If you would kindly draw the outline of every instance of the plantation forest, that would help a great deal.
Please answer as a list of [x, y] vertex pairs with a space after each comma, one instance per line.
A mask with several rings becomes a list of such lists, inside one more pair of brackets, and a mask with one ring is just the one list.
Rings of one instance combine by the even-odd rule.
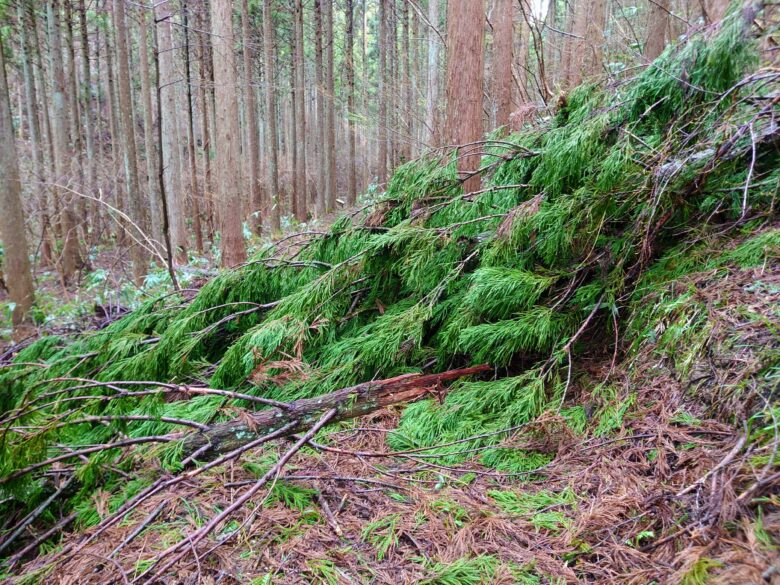
[[93, 584], [762, 585], [780, 581], [780, 3], [761, 0], [0, 0], [0, 584]]

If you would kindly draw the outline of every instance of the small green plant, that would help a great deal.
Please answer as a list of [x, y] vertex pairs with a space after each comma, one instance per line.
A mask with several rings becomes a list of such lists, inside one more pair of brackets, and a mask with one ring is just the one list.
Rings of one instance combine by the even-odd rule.
[[690, 569], [683, 576], [680, 581], [680, 585], [706, 585], [709, 579], [711, 569], [719, 568], [723, 566], [723, 562], [706, 557], [702, 557], [696, 561]]
[[397, 546], [400, 533], [398, 526], [401, 516], [401, 514], [395, 513], [366, 524], [362, 531], [362, 539], [375, 547], [378, 561], [382, 559]]
[[481, 555], [473, 558], [465, 557], [449, 563], [438, 563], [429, 564], [426, 568], [430, 576], [420, 581], [420, 585], [490, 585], [500, 563], [496, 557], [489, 555]]

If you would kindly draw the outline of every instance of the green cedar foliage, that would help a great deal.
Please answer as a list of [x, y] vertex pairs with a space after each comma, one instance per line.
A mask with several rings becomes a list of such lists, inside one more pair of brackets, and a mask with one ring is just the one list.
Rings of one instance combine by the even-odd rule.
[[[772, 139], [770, 96], [779, 91], [777, 77], [756, 75], [757, 43], [734, 12], [715, 37], [699, 35], [666, 53], [637, 76], [605, 88], [587, 84], [571, 92], [553, 117], [500, 141], [487, 141], [483, 161], [483, 190], [463, 194], [452, 157], [427, 156], [398, 168], [378, 204], [338, 220], [326, 234], [309, 239], [292, 258], [276, 245], [265, 248], [242, 267], [222, 272], [191, 298], [180, 294], [154, 300], [100, 331], [75, 336], [44, 338], [18, 353], [15, 364], [0, 371], [0, 405], [7, 421], [0, 449], [0, 477], [61, 452], [61, 445], [74, 447], [183, 429], [162, 416], [208, 423], [229, 418], [248, 403], [211, 395], [171, 401], [155, 382], [202, 385], [282, 400], [323, 394], [347, 385], [424, 369], [440, 370], [485, 362], [497, 367], [493, 378], [458, 382], [442, 402], [424, 401], [406, 407], [398, 432], [389, 439], [394, 447], [430, 446], [527, 423], [561, 399], [567, 380], [568, 350], [576, 356], [583, 344], [569, 342], [588, 318], [587, 336], [597, 342], [613, 338], [614, 317], [628, 318], [640, 338], [655, 315], [639, 303], [647, 289], [706, 265], [754, 265], [778, 260], [778, 231], [766, 231], [715, 258], [701, 250], [742, 233], [726, 229], [749, 213], [765, 219], [774, 213], [779, 161]], [[119, 495], [123, 482], [108, 464], [127, 469], [134, 461], [113, 451], [92, 455], [79, 474], [83, 485], [73, 499], [75, 505], [97, 484]], [[33, 506], [43, 497], [41, 480], [32, 474], [0, 486], [1, 509]], [[495, 448], [482, 459], [496, 468], [531, 470], [535, 461]], [[496, 435], [441, 448], [437, 453], [452, 461], [462, 449], [495, 446], [503, 437]], [[138, 450], [175, 467], [179, 445]], [[118, 417], [106, 423], [76, 422], [90, 415]], [[127, 391], [156, 390], [160, 392], [127, 397]], [[121, 420], [137, 414], [154, 420]], [[94, 386], [86, 379], [113, 384]]]

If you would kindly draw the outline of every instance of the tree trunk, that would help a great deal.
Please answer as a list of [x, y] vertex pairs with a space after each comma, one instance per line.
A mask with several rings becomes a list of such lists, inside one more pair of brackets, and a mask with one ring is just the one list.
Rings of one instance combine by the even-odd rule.
[[401, 119], [402, 123], [399, 127], [399, 132], [403, 127], [403, 134], [400, 138], [399, 153], [400, 163], [406, 162], [411, 159], [412, 127], [412, 122], [415, 116], [411, 92], [411, 51], [409, 17], [409, 5], [405, 0], [401, 5], [401, 49], [399, 57], [399, 76], [400, 84], [398, 88], [398, 95], [402, 97]]
[[[38, 21], [34, 13], [34, 6], [31, 2], [30, 7], [32, 20], [31, 24], [32, 44], [35, 48], [35, 65], [33, 73], [41, 104], [41, 137], [43, 141], [46, 181], [51, 184], [55, 183], [55, 169], [54, 140], [50, 114], [46, 77], [43, 59], [40, 38], [47, 36], [38, 34]], [[46, 216], [54, 244], [52, 253], [56, 247], [56, 238], [61, 238], [61, 226], [59, 219], [57, 193], [52, 187], [42, 191], [41, 205]], [[51, 214], [50, 202], [54, 204], [55, 214]]]
[[147, 255], [139, 242], [143, 239], [144, 223], [137, 165], [137, 157], [129, 65], [127, 32], [124, 0], [113, 0], [113, 14], [116, 33], [116, 46], [118, 66], [118, 86], [120, 129], [123, 152], [124, 170], [127, 183], [127, 201], [129, 217], [136, 226], [128, 231], [132, 235], [130, 245], [134, 279], [137, 286], [142, 284], [147, 271]]
[[378, 130], [377, 177], [378, 183], [383, 186], [386, 182], [388, 170], [387, 166], [388, 158], [387, 140], [388, 121], [387, 104], [388, 100], [387, 83], [388, 67], [387, 58], [389, 41], [387, 19], [388, 21], [388, 0], [379, 0], [378, 47], [379, 62], [378, 69], [378, 90], [377, 94], [378, 104], [378, 119], [377, 124]]
[[714, 23], [719, 21], [724, 17], [729, 5], [730, 0], [706, 0], [705, 4], [706, 16], [709, 23]]
[[558, 75], [561, 85], [564, 89], [568, 88], [571, 58], [575, 40], [573, 36], [575, 12], [572, 3], [567, 1], [564, 14], [565, 24], [565, 32], [568, 34], [565, 36]]
[[[482, 107], [483, 85], [483, 53], [485, 8], [483, 0], [470, 0], [466, 2], [454, 2], [449, 5], [447, 36], [448, 42], [447, 69], [447, 82], [446, 139], [449, 144], [456, 146], [467, 145], [482, 139], [483, 133]], [[458, 164], [459, 175], [464, 179], [464, 192], [478, 191], [481, 181], [477, 172], [481, 158], [479, 154], [468, 154], [471, 149], [481, 153], [481, 147], [468, 146], [459, 153]]]
[[41, 234], [41, 263], [45, 266], [50, 266], [53, 259], [50, 228], [50, 221], [48, 211], [48, 189], [46, 185], [46, 179], [41, 130], [38, 115], [38, 100], [32, 63], [35, 50], [31, 41], [31, 34], [27, 27], [34, 27], [35, 23], [31, 5], [25, 0], [18, 3], [18, 15], [21, 39], [22, 61], [26, 105], [31, 147], [33, 158], [33, 174], [36, 185], [35, 190], [39, 195]]
[[644, 50], [644, 56], [649, 63], [654, 60], [663, 52], [665, 45], [665, 38], [668, 21], [668, 16], [670, 3], [669, 0], [656, 0], [650, 4], [650, 11], [647, 29], [648, 34]]
[[323, 33], [322, 0], [314, 0], [315, 30], [315, 72], [317, 115], [317, 135], [316, 148], [318, 153], [316, 178], [317, 182], [316, 205], [316, 216], [320, 218], [324, 216], [327, 204], [326, 193], [325, 163], [326, 127], [325, 99], [324, 95], [325, 81], [323, 58]]
[[438, 114], [439, 94], [439, 44], [440, 40], [436, 30], [440, 24], [439, 9], [439, 0], [429, 0], [428, 17], [430, 24], [428, 31], [428, 76], [426, 122], [428, 133], [428, 141], [430, 146], [437, 146], [439, 142], [439, 118]]
[[240, 137], [238, 121], [238, 104], [236, 92], [236, 82], [233, 27], [232, 26], [232, 0], [211, 0], [212, 53], [215, 89], [216, 111], [217, 199], [220, 206], [220, 218], [222, 265], [226, 267], [236, 266], [246, 260], [246, 252], [242, 224], [240, 178]]
[[189, 165], [190, 193], [192, 204], [192, 211], [193, 229], [195, 237], [196, 249], [201, 255], [204, 253], [203, 234], [201, 216], [201, 203], [202, 199], [198, 180], [196, 160], [196, 152], [192, 88], [192, 72], [190, 45], [189, 6], [186, 0], [182, 2], [183, 26], [183, 32], [185, 41], [184, 52], [186, 87], [187, 135], [187, 152]]
[[141, 78], [141, 92], [143, 108], [145, 158], [147, 178], [146, 184], [149, 192], [149, 202], [151, 229], [152, 237], [158, 246], [162, 246], [164, 238], [162, 230], [162, 213], [158, 177], [159, 170], [157, 167], [158, 155], [155, 143], [155, 134], [152, 103], [152, 90], [148, 59], [148, 39], [147, 8], [143, 7], [139, 13], [139, 58]]
[[295, 174], [295, 192], [298, 199], [296, 207], [296, 218], [300, 221], [307, 221], [307, 174], [306, 151], [305, 70], [304, 43], [304, 15], [303, 0], [295, 0], [295, 14], [294, 33], [295, 45], [293, 59], [295, 78], [294, 82], [296, 89], [295, 93], [296, 123], [296, 146], [297, 152]]
[[210, 70], [211, 57], [207, 46], [208, 34], [207, 11], [205, 7], [199, 12], [198, 25], [199, 30], [198, 41], [198, 50], [200, 82], [198, 86], [198, 100], [201, 119], [204, 204], [209, 239], [213, 244], [215, 235], [214, 220], [213, 189], [211, 158], [211, 142], [213, 134], [211, 130], [211, 121], [213, 117], [211, 110], [206, 87], [211, 78]]
[[6, 283], [10, 300], [14, 305], [12, 313], [12, 322], [15, 338], [20, 340], [28, 335], [28, 327], [31, 323], [30, 312], [34, 298], [34, 292], [26, 240], [24, 214], [21, 198], [21, 183], [13, 127], [8, 85], [5, 71], [4, 48], [0, 37], [0, 234], [4, 247], [3, 266], [9, 276]]
[[[89, 194], [94, 195], [97, 188], [95, 136], [92, 108], [92, 78], [89, 49], [89, 40], [87, 24], [87, 11], [85, 0], [80, 0], [79, 8], [81, 43], [81, 51], [83, 86], [81, 93], [82, 109], [82, 116], [84, 123], [86, 150], [86, 180], [85, 185]], [[92, 211], [92, 218], [96, 217], [95, 209], [98, 204], [90, 200], [88, 206]], [[91, 225], [92, 232], [96, 231], [96, 225]]]
[[430, 375], [408, 374], [389, 379], [368, 382], [316, 397], [294, 401], [285, 409], [273, 408], [252, 413], [251, 420], [237, 420], [213, 425], [209, 430], [188, 435], [184, 443], [184, 453], [189, 454], [210, 445], [209, 449], [200, 455], [206, 459], [212, 458], [246, 444], [281, 427], [290, 426], [282, 436], [288, 436], [306, 430], [316, 423], [323, 413], [335, 408], [337, 413], [332, 422], [352, 419], [372, 412], [392, 404], [407, 402], [420, 398], [430, 393], [437, 394], [443, 390], [442, 383], [491, 370], [490, 366], [483, 365]]
[[513, 0], [495, 0], [493, 15], [495, 47], [495, 57], [493, 69], [494, 83], [494, 97], [496, 105], [496, 127], [508, 127], [511, 113], [512, 63], [513, 27]]
[[354, 50], [354, 11], [353, 0], [346, 0], [345, 8], [346, 24], [346, 32], [345, 65], [347, 81], [348, 133], [347, 198], [347, 206], [355, 205], [357, 194], [356, 168], [355, 157], [356, 152], [355, 139], [355, 78], [353, 54]]
[[260, 157], [259, 150], [259, 140], [256, 107], [254, 90], [251, 84], [253, 75], [251, 44], [253, 37], [250, 28], [248, 0], [241, 0], [242, 45], [243, 45], [244, 100], [246, 111], [246, 124], [248, 139], [248, 146], [249, 188], [251, 209], [250, 224], [254, 233], [259, 237], [262, 232], [262, 206], [260, 186], [259, 161]]
[[586, 51], [584, 71], [587, 76], [594, 76], [600, 74], [603, 70], [603, 52], [605, 39], [604, 33], [607, 15], [606, 6], [606, 0], [593, 0], [587, 26], [587, 34], [588, 50]]
[[264, 58], [266, 78], [266, 106], [267, 128], [267, 139], [269, 159], [270, 203], [270, 223], [272, 234], [278, 234], [281, 230], [280, 218], [281, 214], [279, 195], [278, 160], [277, 122], [275, 75], [275, 41], [272, 8], [272, 0], [265, 0], [263, 15], [263, 32]]
[[[113, 199], [110, 203], [119, 210], [125, 210], [124, 181], [124, 171], [122, 167], [121, 140], [119, 122], [119, 107], [117, 103], [117, 96], [115, 74], [115, 57], [114, 48], [111, 43], [111, 33], [115, 33], [112, 28], [106, 31], [106, 86], [105, 91], [107, 98], [109, 140], [111, 156], [111, 179], [114, 187], [112, 193]], [[115, 228], [116, 242], [122, 249], [126, 246], [126, 222], [122, 219], [116, 217], [117, 221], [110, 226]]]
[[335, 129], [335, 94], [334, 71], [334, 55], [333, 0], [323, 0], [325, 4], [325, 16], [324, 20], [325, 30], [325, 61], [326, 127], [325, 161], [326, 167], [326, 201], [327, 211], [335, 210], [337, 193], [336, 186]]
[[569, 88], [573, 88], [577, 86], [582, 82], [585, 53], [587, 50], [587, 35], [589, 27], [589, 12], [590, 0], [576, 0], [574, 10], [572, 32], [573, 38], [568, 63], [567, 79]]
[[183, 206], [184, 194], [181, 182], [181, 169], [179, 128], [177, 123], [178, 115], [176, 100], [176, 89], [177, 75], [174, 64], [174, 49], [173, 45], [170, 3], [156, 3], [158, 28], [157, 32], [158, 46], [158, 85], [160, 89], [162, 120], [157, 123], [162, 125], [163, 141], [162, 150], [165, 197], [168, 210], [168, 222], [175, 262], [184, 265], [188, 262], [187, 248], [188, 248]]
[[[54, 159], [54, 180], [56, 185], [67, 185], [67, 170], [71, 156], [69, 147], [68, 126], [65, 95], [66, 87], [62, 58], [62, 50], [59, 13], [60, 5], [59, 0], [50, 0], [47, 4], [47, 18], [49, 30], [49, 51], [53, 90], [52, 103], [52, 124]], [[63, 242], [63, 246], [60, 256], [60, 272], [64, 283], [68, 283], [75, 273], [79, 260], [77, 234], [72, 208], [72, 199], [60, 186], [54, 188], [55, 197], [60, 206], [60, 226]]]

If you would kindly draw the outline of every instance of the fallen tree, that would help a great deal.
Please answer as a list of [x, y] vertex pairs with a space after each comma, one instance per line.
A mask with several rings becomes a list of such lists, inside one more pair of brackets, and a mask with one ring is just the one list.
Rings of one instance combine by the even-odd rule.
[[406, 403], [420, 398], [428, 394], [438, 394], [444, 390], [443, 383], [491, 370], [487, 364], [472, 367], [451, 370], [435, 374], [407, 374], [383, 380], [370, 381], [313, 398], [295, 400], [286, 406], [256, 412], [239, 419], [213, 425], [204, 431], [190, 434], [185, 440], [184, 454], [200, 453], [207, 458], [234, 450], [280, 428], [286, 428], [282, 436], [289, 436], [308, 429], [317, 422], [324, 413], [334, 408], [336, 412], [330, 423], [356, 418], [393, 404]]

